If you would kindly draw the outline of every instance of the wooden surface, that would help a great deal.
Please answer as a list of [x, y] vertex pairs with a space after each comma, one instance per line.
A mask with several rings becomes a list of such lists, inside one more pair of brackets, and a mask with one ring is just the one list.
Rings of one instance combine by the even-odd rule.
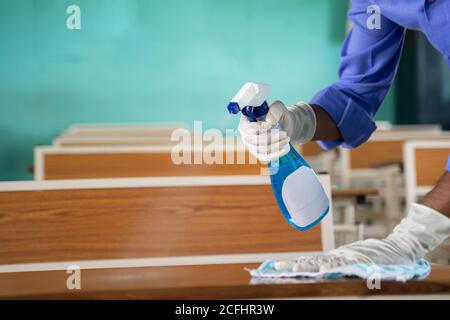
[[170, 137], [119, 137], [115, 138], [113, 137], [101, 138], [95, 137], [63, 137], [53, 140], [54, 145], [61, 147], [108, 147], [115, 146], [113, 147], [129, 146], [176, 146], [179, 142], [175, 141], [171, 141]]
[[0, 264], [78, 260], [201, 255], [217, 254], [322, 251], [320, 224], [307, 232], [299, 232], [287, 223], [276, 205], [270, 185], [234, 186], [161, 187], [126, 189], [73, 190], [21, 192], [0, 192]]
[[140, 137], [144, 136], [151, 137], [170, 137], [173, 131], [177, 129], [186, 129], [184, 124], [161, 125], [157, 124], [140, 125], [138, 124], [129, 124], [93, 125], [85, 124], [83, 125], [77, 125], [72, 127], [67, 131], [63, 133], [62, 137], [110, 137]]
[[[157, 153], [153, 152], [127, 153], [117, 153], [53, 154], [48, 154], [44, 156], [44, 176], [45, 180], [62, 179], [110, 178], [127, 177], [146, 177], [169, 176], [194, 176], [217, 175], [260, 175], [262, 165], [255, 160], [250, 161], [250, 154], [247, 152], [238, 154], [237, 152], [231, 152], [230, 156], [233, 156], [234, 163], [239, 159], [246, 159], [245, 164], [183, 164], [177, 165], [173, 163], [170, 152]], [[192, 154], [191, 163], [194, 163], [195, 155]], [[225, 154], [224, 155], [223, 163], [226, 163]]]
[[371, 168], [382, 165], [394, 163], [403, 163], [403, 140], [393, 140], [391, 141], [368, 141], [356, 148], [350, 150], [350, 166], [352, 169]]
[[372, 188], [352, 188], [346, 189], [334, 188], [332, 191], [332, 197], [335, 198], [348, 198], [357, 197], [374, 196], [379, 195], [379, 193], [378, 189]]
[[444, 173], [447, 160], [450, 154], [450, 148], [446, 149], [438, 148], [435, 149], [431, 148], [421, 149], [419, 148], [415, 150], [416, 162], [416, 168], [417, 186], [434, 186], [439, 178]]
[[368, 290], [365, 280], [357, 279], [349, 279], [333, 281], [317, 280], [294, 280], [257, 282], [249, 276], [243, 267], [256, 268], [256, 264], [230, 264], [226, 265], [213, 265], [191, 266], [134, 268], [118, 269], [103, 269], [81, 270], [81, 290], [69, 290], [65, 287], [68, 274], [64, 271], [53, 271], [10, 273], [0, 274], [0, 298], [61, 299], [237, 299], [272, 298], [294, 298], [385, 295], [405, 295], [450, 294], [450, 267], [433, 265], [431, 273], [427, 279], [410, 281], [406, 283], [386, 281], [381, 281], [381, 290]]
[[302, 156], [307, 157], [317, 156], [318, 155], [326, 151], [321, 148], [316, 142], [307, 142], [309, 143], [302, 144], [300, 148], [300, 152]]

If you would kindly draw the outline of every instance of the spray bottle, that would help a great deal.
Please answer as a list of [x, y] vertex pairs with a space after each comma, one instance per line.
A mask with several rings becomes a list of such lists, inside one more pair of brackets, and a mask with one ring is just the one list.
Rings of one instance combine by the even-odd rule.
[[[287, 153], [277, 160], [268, 163], [272, 188], [277, 203], [284, 216], [291, 225], [299, 230], [304, 231], [309, 229], [321, 221], [329, 211], [329, 200], [324, 190], [315, 173], [310, 166], [295, 149], [290, 143], [286, 147]], [[266, 100], [270, 91], [271, 86], [267, 84], [249, 83], [245, 84], [233, 98], [228, 105], [228, 112], [235, 114], [241, 112], [250, 122], [263, 121], [270, 108], [269, 107]], [[273, 129], [279, 129], [278, 123]]]

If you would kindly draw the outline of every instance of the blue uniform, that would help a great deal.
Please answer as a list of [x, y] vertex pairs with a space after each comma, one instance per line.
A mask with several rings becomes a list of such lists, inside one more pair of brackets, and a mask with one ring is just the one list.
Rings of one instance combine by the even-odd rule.
[[[421, 31], [435, 48], [442, 53], [450, 67], [450, 0], [353, 0], [351, 8], [348, 14], [353, 26], [346, 38], [341, 51], [341, 62], [339, 70], [339, 80], [335, 83], [317, 93], [310, 102], [319, 105], [324, 108], [337, 124], [344, 139], [333, 141], [324, 141], [318, 142], [327, 149], [340, 145], [349, 148], [356, 147], [367, 140], [376, 128], [373, 118], [380, 106], [392, 83], [401, 54], [405, 30], [410, 29]], [[379, 28], [373, 28], [374, 5], [380, 12]]]

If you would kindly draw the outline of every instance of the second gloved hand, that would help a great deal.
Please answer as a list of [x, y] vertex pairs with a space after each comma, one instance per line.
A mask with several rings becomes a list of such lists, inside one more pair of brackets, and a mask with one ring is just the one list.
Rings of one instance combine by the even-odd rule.
[[431, 208], [419, 204], [413, 203], [408, 214], [386, 239], [369, 239], [348, 244], [340, 247], [325, 254], [299, 257], [296, 261], [289, 261], [283, 260], [274, 262], [274, 265], [277, 271], [292, 272], [320, 272], [340, 267], [359, 263], [385, 265], [402, 265], [411, 264], [424, 257], [426, 253], [430, 252], [442, 243], [446, 239], [450, 236], [450, 219]]
[[242, 116], [238, 127], [242, 140], [247, 147], [250, 153], [257, 157], [261, 161], [266, 162], [275, 160], [287, 153], [289, 150], [288, 143], [305, 143], [311, 140], [315, 134], [316, 124], [316, 119], [314, 111], [307, 103], [300, 103], [288, 108], [280, 101], [275, 101], [270, 107], [264, 121], [251, 122], [244, 116]]

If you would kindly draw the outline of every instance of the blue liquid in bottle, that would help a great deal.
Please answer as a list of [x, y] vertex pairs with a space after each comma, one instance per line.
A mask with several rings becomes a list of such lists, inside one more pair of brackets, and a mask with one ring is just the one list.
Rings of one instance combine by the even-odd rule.
[[[310, 166], [295, 149], [290, 143], [290, 151], [276, 161], [272, 161], [268, 163], [272, 188], [277, 203], [287, 221], [295, 228], [302, 231], [310, 229], [322, 220], [329, 211], [329, 201], [321, 184]], [[289, 192], [283, 192], [288, 188], [293, 189]], [[285, 183], [289, 180], [289, 186]], [[291, 195], [286, 196], [287, 193]]]

